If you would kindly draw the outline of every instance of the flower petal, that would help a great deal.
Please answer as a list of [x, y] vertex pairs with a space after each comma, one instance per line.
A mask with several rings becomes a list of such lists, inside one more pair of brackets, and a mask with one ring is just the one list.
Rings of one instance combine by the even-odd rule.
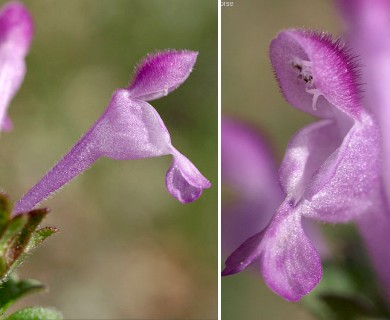
[[28, 11], [23, 5], [17, 2], [12, 2], [5, 5], [0, 12], [0, 131], [9, 131], [11, 128], [9, 120], [6, 119], [7, 115], [7, 109], [13, 97], [20, 87], [25, 75], [25, 65], [24, 58], [29, 48], [32, 36], [33, 30], [32, 20]]
[[171, 194], [174, 197], [182, 203], [189, 203], [194, 201], [199, 198], [202, 193], [203, 189], [211, 187], [211, 184], [199, 171], [188, 159], [174, 148], [172, 146], [173, 154], [173, 158], [171, 166], [167, 172], [165, 180], [167, 189]]
[[0, 52], [0, 131], [8, 131], [12, 129], [10, 120], [7, 115], [7, 110], [11, 101], [16, 93], [19, 89], [21, 85], [25, 75], [25, 64], [24, 59], [20, 59], [11, 57], [2, 57]]
[[242, 271], [251, 264], [258, 258], [262, 251], [262, 240], [264, 236], [264, 231], [262, 231], [249, 238], [236, 250], [229, 256], [225, 263], [225, 268], [222, 272], [222, 276], [226, 276], [235, 274]]
[[356, 218], [371, 207], [378, 191], [381, 187], [380, 176], [381, 165], [380, 152], [380, 135], [378, 126], [368, 114], [362, 112], [362, 121], [356, 122], [344, 139], [340, 146], [324, 163], [314, 176], [304, 195], [305, 201], [302, 205], [309, 207], [303, 211], [305, 215], [319, 220], [336, 223], [337, 222], [346, 222]]
[[263, 276], [267, 284], [273, 291], [289, 301], [298, 301], [304, 295], [308, 294], [318, 284], [322, 277], [322, 270], [321, 261], [318, 253], [303, 231], [301, 223], [301, 213], [297, 210], [291, 207], [285, 202], [280, 208], [278, 212], [267, 229], [263, 241], [264, 250], [261, 258], [260, 265]]
[[297, 301], [304, 295], [309, 293], [319, 282], [322, 277], [322, 268], [320, 258], [316, 250], [303, 231], [301, 223], [301, 214], [298, 208], [294, 208], [286, 201], [280, 207], [269, 225], [266, 229], [250, 238], [233, 253], [226, 261], [226, 268], [221, 275], [230, 275], [241, 271], [258, 259], [260, 264], [261, 271], [268, 286], [276, 293], [289, 301]]
[[24, 58], [28, 51], [33, 33], [33, 26], [32, 19], [28, 11], [23, 4], [15, 1], [7, 4], [3, 7], [0, 13], [0, 50], [1, 54], [8, 54], [14, 57]]
[[290, 141], [287, 147], [285, 155], [279, 171], [279, 176], [282, 188], [289, 197], [293, 203], [297, 203], [301, 198], [312, 179], [314, 174], [316, 173], [322, 164], [341, 144], [343, 137], [339, 131], [335, 121], [329, 120], [323, 120], [318, 122], [308, 125], [299, 131], [295, 135]]
[[334, 41], [328, 33], [316, 33], [303, 30], [292, 29], [280, 33], [272, 42], [270, 48], [270, 58], [281, 89], [287, 101], [295, 107], [319, 117], [329, 118], [334, 116], [332, 105], [353, 118], [359, 118], [361, 108], [359, 100], [358, 79], [356, 68], [356, 64], [339, 39]]
[[154, 100], [166, 95], [181, 85], [189, 76], [196, 61], [198, 53], [196, 52], [185, 50], [181, 51], [167, 50], [150, 55], [137, 66], [132, 83], [129, 87], [132, 98], [147, 101]]
[[108, 107], [104, 113], [92, 128], [88, 136], [90, 148], [97, 156], [105, 156], [113, 159], [122, 160], [138, 159], [165, 155], [171, 153], [171, 147], [170, 136], [162, 120], [157, 112], [151, 105], [146, 102], [137, 100], [132, 100], [128, 91], [124, 89], [119, 89], [114, 94]]
[[373, 113], [379, 123], [382, 135], [382, 150], [383, 154], [382, 169], [383, 177], [388, 200], [390, 202], [390, 95], [390, 91], [388, 85], [390, 82], [390, 39], [389, 35], [390, 25], [390, 0], [338, 0], [337, 2], [347, 23], [347, 38], [349, 44], [361, 58], [363, 62], [362, 71], [362, 80], [365, 84], [364, 91], [364, 101], [365, 107]]

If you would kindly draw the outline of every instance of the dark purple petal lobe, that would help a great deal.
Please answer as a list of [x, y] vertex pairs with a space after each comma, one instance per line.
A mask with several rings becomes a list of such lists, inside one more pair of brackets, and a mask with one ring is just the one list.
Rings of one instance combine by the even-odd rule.
[[184, 50], [182, 51], [168, 50], [149, 55], [137, 67], [131, 84], [128, 88], [131, 94], [132, 99], [136, 99], [148, 101], [156, 99], [166, 95], [181, 85], [189, 76], [196, 61], [198, 53], [196, 52]]
[[222, 272], [222, 276], [226, 276], [235, 274], [242, 271], [251, 264], [258, 258], [261, 253], [262, 249], [262, 245], [261, 245], [264, 234], [263, 230], [262, 232], [256, 234], [248, 239], [236, 250], [229, 256], [225, 263], [225, 268]]

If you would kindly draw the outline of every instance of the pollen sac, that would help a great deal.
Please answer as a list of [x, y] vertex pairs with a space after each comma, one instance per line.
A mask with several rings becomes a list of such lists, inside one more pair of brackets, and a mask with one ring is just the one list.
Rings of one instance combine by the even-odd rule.
[[357, 69], [356, 64], [346, 48], [339, 40], [333, 40], [329, 34], [309, 32], [309, 31], [292, 29], [280, 33], [271, 43], [270, 50], [270, 59], [281, 89], [287, 101], [297, 108], [321, 118], [333, 118], [337, 109], [355, 119], [359, 119], [361, 108], [359, 97]]

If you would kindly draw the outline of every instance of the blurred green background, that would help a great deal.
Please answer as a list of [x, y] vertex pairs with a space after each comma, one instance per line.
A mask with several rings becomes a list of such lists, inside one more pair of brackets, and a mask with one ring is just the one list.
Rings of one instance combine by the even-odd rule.
[[[263, 132], [268, 140], [279, 162], [282, 158], [287, 142], [296, 131], [304, 125], [313, 121], [311, 117], [293, 108], [285, 102], [279, 91], [268, 57], [268, 45], [278, 32], [286, 28], [301, 27], [320, 30], [325, 30], [337, 35], [341, 27], [338, 14], [333, 6], [333, 2], [324, 0], [280, 0], [268, 1], [234, 0], [234, 7], [222, 7], [222, 113], [248, 121], [253, 124]], [[273, 293], [264, 283], [259, 274], [249, 271], [230, 277], [222, 278], [222, 320], [249, 319], [293, 319], [306, 320], [315, 319], [299, 304], [286, 302], [281, 298]], [[229, 253], [222, 252], [222, 264]]]
[[136, 63], [149, 52], [169, 48], [197, 50], [199, 54], [195, 69], [187, 81], [177, 91], [151, 104], [157, 109], [169, 130], [175, 147], [188, 157], [213, 184], [196, 203], [182, 205], [170, 196], [165, 189], [164, 177], [171, 161], [170, 157], [131, 161], [100, 160], [89, 170], [44, 204], [52, 209], [46, 224], [58, 227], [61, 231], [34, 254], [20, 269], [21, 276], [39, 279], [49, 286], [49, 292], [25, 300], [17, 306], [38, 304], [55, 307], [63, 311], [66, 319], [210, 319], [217, 316], [217, 63], [217, 2], [208, 0], [98, 0], [63, 1], [31, 0], [25, 2], [35, 20], [35, 34], [27, 61], [27, 74], [24, 84], [10, 107], [10, 115], [14, 123], [14, 132], [1, 135], [0, 170], [1, 186], [15, 201], [35, 183], [78, 139], [92, 124], [106, 107], [114, 90], [127, 84]]

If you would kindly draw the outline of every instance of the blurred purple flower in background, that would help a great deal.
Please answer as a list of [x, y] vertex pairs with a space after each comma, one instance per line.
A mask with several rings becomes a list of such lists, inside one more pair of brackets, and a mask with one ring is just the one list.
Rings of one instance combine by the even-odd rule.
[[270, 52], [271, 61], [282, 92], [287, 101], [295, 107], [322, 119], [301, 129], [290, 141], [279, 171], [279, 180], [286, 197], [266, 228], [248, 239], [227, 260], [223, 275], [230, 275], [241, 271], [254, 262], [258, 262], [265, 281], [271, 289], [288, 301], [296, 301], [309, 292], [317, 285], [322, 276], [322, 267], [319, 255], [313, 243], [309, 240], [302, 227], [302, 217], [330, 223], [356, 222], [362, 232], [377, 272], [385, 290], [390, 290], [390, 278], [385, 269], [390, 263], [390, 253], [386, 248], [386, 244], [389, 240], [390, 225], [382, 178], [381, 146], [381, 132], [374, 116], [361, 98], [357, 68], [354, 56], [350, 50], [346, 48], [340, 40], [333, 40], [330, 34], [291, 29], [280, 33], [271, 43]]
[[196, 200], [201, 194], [203, 189], [211, 187], [210, 183], [188, 159], [172, 146], [169, 133], [158, 113], [147, 101], [159, 98], [166, 95], [182, 84], [189, 76], [197, 57], [197, 53], [190, 51], [175, 51], [171, 50], [149, 55], [136, 69], [132, 83], [129, 87], [115, 91], [108, 106], [103, 114], [70, 151], [31, 189], [15, 204], [14, 215], [31, 210], [57, 190], [91, 166], [96, 160], [103, 156], [119, 160], [141, 159], [171, 154], [173, 158], [172, 163], [166, 175], [166, 185], [169, 192], [178, 200], [183, 203], [188, 203]]
[[33, 25], [31, 16], [25, 7], [21, 4], [17, 2], [11, 2], [2, 7], [0, 14], [0, 131], [8, 131], [12, 129], [12, 123], [7, 113], [8, 107], [12, 99], [20, 87], [25, 75], [26, 70], [25, 61], [25, 57], [28, 52], [33, 33]]
[[235, 198], [228, 203], [224, 203], [221, 220], [222, 226], [222, 244], [224, 251], [228, 252], [236, 248], [248, 237], [266, 226], [277, 208], [283, 199], [283, 193], [277, 181], [277, 166], [267, 145], [258, 132], [241, 122], [232, 118], [223, 117], [221, 129], [221, 162], [222, 182], [225, 187], [230, 188]]

